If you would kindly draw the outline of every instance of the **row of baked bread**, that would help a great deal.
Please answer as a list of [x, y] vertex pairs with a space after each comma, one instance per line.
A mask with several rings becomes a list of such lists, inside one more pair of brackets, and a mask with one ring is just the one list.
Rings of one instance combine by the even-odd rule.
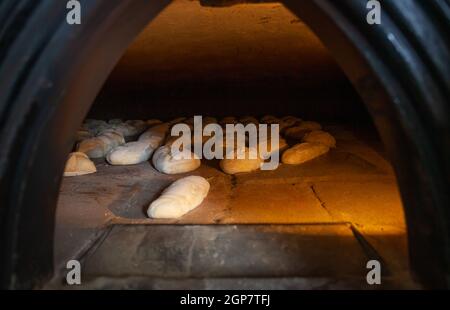
[[[164, 122], [154, 119], [146, 121], [135, 120], [123, 122], [116, 119], [107, 122], [99, 120], [86, 120], [77, 134], [77, 151], [71, 154], [67, 163], [65, 175], [80, 175], [95, 172], [95, 166], [88, 158], [105, 158], [112, 165], [131, 165], [147, 161], [151, 158], [155, 168], [162, 173], [173, 174], [189, 172], [197, 169], [200, 165], [200, 161], [193, 153], [190, 159], [184, 159], [176, 158], [171, 152], [171, 145], [176, 137], [172, 137], [168, 134], [173, 125], [184, 123], [193, 128], [194, 118], [178, 118], [168, 122]], [[328, 152], [330, 148], [335, 147], [336, 141], [329, 133], [322, 131], [319, 123], [299, 119], [291, 116], [280, 118], [272, 116], [264, 116], [260, 121], [267, 124], [278, 124], [280, 129], [279, 143], [275, 150], [271, 148], [270, 137], [266, 140], [268, 147], [269, 154], [276, 151], [282, 152], [281, 161], [286, 164], [300, 164]], [[253, 150], [246, 147], [240, 150], [234, 150], [235, 153], [242, 152], [246, 155], [243, 159], [223, 159], [219, 164], [224, 173], [233, 174], [258, 170], [265, 159], [260, 156], [250, 159], [249, 155]], [[226, 117], [218, 122], [223, 128], [228, 124], [241, 123], [245, 125], [253, 123], [257, 126], [260, 122], [255, 117], [246, 117], [238, 119], [233, 117]], [[212, 123], [217, 123], [217, 119], [207, 116], [203, 121], [203, 127]], [[286, 139], [294, 141], [298, 143], [289, 148]], [[222, 148], [227, 149], [225, 138]], [[204, 139], [209, 140], [209, 136]]]

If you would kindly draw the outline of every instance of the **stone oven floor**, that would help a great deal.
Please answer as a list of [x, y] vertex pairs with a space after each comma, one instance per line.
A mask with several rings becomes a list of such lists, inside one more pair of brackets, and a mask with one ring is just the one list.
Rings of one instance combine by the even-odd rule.
[[[208, 179], [211, 185], [209, 194], [201, 206], [177, 220], [155, 220], [147, 218], [145, 211], [151, 201], [173, 181], [186, 175], [169, 176], [158, 173], [149, 162], [133, 166], [110, 166], [103, 161], [97, 161], [97, 174], [63, 179], [58, 206], [55, 246], [55, 262], [61, 262], [59, 268], [68, 260], [76, 257], [89, 258], [90, 274], [96, 278], [100, 276], [114, 276], [108, 268], [108, 242], [120, 233], [128, 243], [120, 243], [118, 253], [130, 252], [135, 254], [139, 246], [130, 239], [133, 235], [142, 237], [146, 230], [161, 235], [183, 235], [182, 226], [187, 231], [210, 230], [200, 234], [204, 244], [206, 237], [202, 234], [216, 235], [220, 229], [234, 238], [227, 227], [237, 227], [237, 231], [246, 229], [255, 232], [272, 228], [279, 235], [291, 235], [297, 231], [300, 239], [310, 240], [316, 235], [334, 236], [339, 238], [351, 236], [351, 252], [360, 251], [390, 263], [388, 268], [402, 275], [408, 271], [406, 230], [401, 202], [393, 171], [374, 141], [360, 137], [348, 130], [335, 126], [325, 128], [336, 137], [338, 147], [320, 158], [299, 166], [281, 165], [276, 171], [260, 171], [253, 173], [231, 176], [222, 173], [214, 161], [203, 161], [201, 168], [188, 175], [201, 175]], [[333, 244], [328, 237], [322, 244], [318, 236], [317, 247], [327, 249]], [[139, 258], [117, 254], [118, 261], [130, 259], [140, 266]], [[307, 274], [296, 269], [292, 274], [299, 276]], [[149, 245], [157, 240], [153, 237], [143, 243]], [[165, 233], [157, 232], [171, 227], [174, 231]], [[135, 277], [139, 274], [134, 270], [126, 275]], [[344, 257], [335, 269], [343, 268]], [[264, 244], [254, 245], [262, 251]], [[355, 251], [355, 243], [363, 248]], [[292, 226], [293, 231], [286, 232], [287, 227]], [[268, 242], [272, 251], [275, 243]], [[345, 246], [336, 252], [347, 251]], [[154, 272], [147, 270], [147, 274], [154, 276]], [[260, 278], [269, 275], [255, 274]], [[310, 248], [315, 244], [306, 242]], [[170, 224], [181, 224], [176, 227]]]

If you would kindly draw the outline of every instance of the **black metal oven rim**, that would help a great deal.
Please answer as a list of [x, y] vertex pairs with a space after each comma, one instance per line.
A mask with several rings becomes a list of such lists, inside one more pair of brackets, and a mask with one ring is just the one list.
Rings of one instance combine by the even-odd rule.
[[[38, 287], [49, 278], [53, 270], [52, 255], [54, 219], [58, 190], [66, 155], [69, 151], [73, 135], [106, 78], [123, 52], [140, 30], [171, 1], [165, 0], [154, 1], [112, 0], [83, 1], [83, 23], [74, 28], [65, 22], [65, 1], [5, 0], [0, 6], [0, 131], [2, 146], [0, 153], [0, 242], [3, 248], [0, 256], [1, 286], [5, 288], [27, 288]], [[448, 186], [450, 182], [450, 109], [448, 100], [450, 96], [449, 73], [450, 45], [445, 33], [450, 23], [449, 5], [446, 0], [414, 1], [382, 1], [382, 25], [372, 26], [366, 23], [366, 0], [319, 0], [303, 1], [285, 0], [284, 4], [307, 23], [330, 49], [360, 94], [370, 111], [396, 169], [406, 213], [412, 268], [424, 285], [431, 287], [450, 287], [450, 223]]]

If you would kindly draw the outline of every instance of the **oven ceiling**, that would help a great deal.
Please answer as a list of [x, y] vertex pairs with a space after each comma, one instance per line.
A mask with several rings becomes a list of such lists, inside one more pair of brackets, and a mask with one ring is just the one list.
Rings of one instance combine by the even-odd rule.
[[213, 74], [215, 79], [238, 79], [247, 80], [256, 78], [277, 76], [298, 79], [305, 83], [317, 84], [345, 78], [326, 49], [304, 23], [279, 3], [244, 4], [227, 7], [202, 7], [198, 1], [176, 0], [154, 20], [147, 27], [129, 48], [110, 77], [111, 82], [149, 84], [168, 81], [189, 79], [208, 80]]

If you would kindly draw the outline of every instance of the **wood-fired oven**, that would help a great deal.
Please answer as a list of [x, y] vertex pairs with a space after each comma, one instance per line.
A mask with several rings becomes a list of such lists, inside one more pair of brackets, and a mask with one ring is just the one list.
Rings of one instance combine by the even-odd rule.
[[[449, 111], [450, 79], [450, 45], [443, 33], [449, 26], [449, 8], [446, 1], [381, 1], [381, 24], [367, 23], [368, 6], [366, 0], [330, 1], [165, 1], [81, 1], [81, 24], [67, 24], [65, 1], [6, 1], [0, 4], [0, 134], [3, 148], [0, 153], [1, 283], [4, 288], [199, 288], [304, 289], [449, 288], [450, 260], [448, 195], [450, 143]], [[278, 125], [281, 144], [276, 169], [246, 169], [220, 159], [200, 158], [194, 167], [180, 171], [157, 165], [155, 155], [160, 148], [173, 146], [172, 128], [181, 124], [194, 129], [201, 118], [200, 131], [209, 123], [226, 130], [228, 124]], [[157, 216], [148, 209], [175, 181], [198, 175], [208, 182], [208, 191], [194, 208], [175, 216]], [[141, 149], [138, 157], [112, 157], [115, 150], [144, 141], [142, 136], [163, 128], [163, 134], [150, 151]], [[73, 259], [81, 263], [82, 286], [68, 286], [66, 276]], [[301, 143], [318, 148], [317, 154], [303, 161], [291, 155]], [[382, 285], [371, 285], [367, 275], [375, 266], [381, 269]], [[105, 149], [92, 151], [94, 142], [115, 141]], [[251, 150], [250, 132], [244, 145]]]

